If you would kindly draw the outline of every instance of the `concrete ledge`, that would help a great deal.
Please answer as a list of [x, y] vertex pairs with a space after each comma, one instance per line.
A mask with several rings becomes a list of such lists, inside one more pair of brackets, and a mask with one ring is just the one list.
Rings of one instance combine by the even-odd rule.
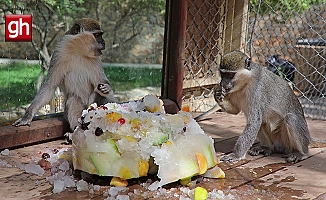
[[53, 118], [34, 121], [31, 123], [31, 127], [27, 126], [16, 127], [9, 125], [0, 127], [0, 149], [19, 147], [19, 146], [28, 145], [35, 143], [47, 141], [60, 138], [63, 138], [64, 134], [69, 131], [69, 127], [67, 122], [65, 121], [63, 117], [57, 117]]

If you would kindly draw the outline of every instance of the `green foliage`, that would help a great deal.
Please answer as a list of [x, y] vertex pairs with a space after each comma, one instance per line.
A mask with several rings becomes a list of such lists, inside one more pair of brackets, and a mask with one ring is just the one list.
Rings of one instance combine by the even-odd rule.
[[83, 6], [84, 0], [28, 0], [24, 1], [10, 0], [0, 0], [0, 6], [2, 6], [4, 11], [8, 11], [12, 13], [16, 13], [16, 10], [29, 10], [33, 11], [32, 7], [34, 7], [38, 4], [42, 4], [46, 5], [46, 7], [54, 13], [55, 13], [62, 19], [64, 16], [69, 15], [73, 15], [77, 12], [84, 11], [87, 9]]
[[12, 63], [8, 65], [0, 65], [0, 110], [4, 110], [12, 107], [16, 107], [30, 103], [34, 96], [36, 91], [35, 86], [36, 81], [38, 76], [40, 72], [40, 67], [37, 65], [28, 65], [25, 63]]
[[127, 67], [117, 67], [109, 66], [104, 68], [105, 72], [111, 83], [112, 84], [115, 91], [123, 91], [141, 87], [153, 86], [158, 87], [161, 85], [162, 70], [160, 69], [143, 68]]
[[[0, 65], [0, 111], [3, 111], [7, 109], [29, 104], [33, 99], [36, 93], [36, 89], [35, 86], [40, 69], [39, 65], [29, 65], [25, 63], [12, 63], [8, 65]], [[161, 84], [161, 69], [140, 68], [128, 67], [117, 67], [109, 66], [104, 68], [106, 74], [114, 88], [115, 92], [129, 90], [136, 88], [151, 86], [159, 87]]]
[[69, 15], [70, 16], [75, 14], [78, 12], [82, 12], [86, 10], [85, 6], [84, 8], [83, 6], [84, 0], [43, 0], [44, 2], [53, 8], [61, 19], [65, 16]]
[[[256, 13], [259, 11], [259, 15], [263, 15], [270, 12], [279, 13], [279, 14], [293, 12], [301, 12], [309, 8], [313, 5], [315, 5], [326, 2], [326, 0], [250, 0], [250, 4], [254, 12]], [[260, 6], [260, 10], [259, 10], [259, 6]]]

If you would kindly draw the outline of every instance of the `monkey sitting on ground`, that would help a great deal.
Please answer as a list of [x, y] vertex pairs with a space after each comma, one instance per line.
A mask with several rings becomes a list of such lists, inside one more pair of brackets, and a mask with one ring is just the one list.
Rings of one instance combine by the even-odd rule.
[[38, 110], [50, 101], [57, 86], [60, 85], [66, 97], [65, 108], [65, 116], [69, 123], [72, 130], [78, 125], [78, 119], [81, 115], [83, 110], [87, 108], [90, 104], [95, 102], [99, 105], [115, 101], [111, 85], [105, 74], [103, 69], [100, 55], [102, 55], [101, 50], [105, 49], [105, 43], [102, 37], [103, 32], [100, 29], [98, 22], [92, 19], [84, 18], [76, 21], [74, 25], [61, 39], [58, 43], [51, 58], [50, 65], [46, 79], [44, 83], [38, 92], [31, 104], [26, 111], [25, 115], [12, 124], [15, 126], [30, 125], [34, 115]]
[[[214, 95], [215, 99], [222, 109], [228, 113], [233, 114], [238, 114], [241, 110], [245, 115], [247, 120], [247, 124], [243, 132], [239, 137], [235, 145], [233, 153], [223, 156], [220, 161], [236, 161], [244, 158], [247, 152], [253, 156], [260, 154], [267, 156], [275, 152], [285, 153], [286, 162], [297, 162], [305, 158], [308, 151], [308, 146], [311, 140], [307, 124], [304, 117], [303, 110], [300, 103], [292, 90], [284, 80], [267, 69], [267, 68], [252, 62], [247, 55], [239, 51], [233, 51], [226, 54], [222, 57], [220, 68], [221, 78], [220, 84], [216, 87]], [[252, 147], [257, 137], [261, 146]]]

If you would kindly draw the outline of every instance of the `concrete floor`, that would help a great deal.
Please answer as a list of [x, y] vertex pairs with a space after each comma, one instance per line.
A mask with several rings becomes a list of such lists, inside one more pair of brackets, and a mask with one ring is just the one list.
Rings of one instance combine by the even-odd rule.
[[[227, 163], [219, 163], [219, 166], [223, 169], [226, 174], [225, 179], [204, 179], [198, 176], [196, 186], [200, 186], [206, 188], [208, 192], [221, 190], [225, 200], [226, 199], [326, 199], [326, 122], [317, 120], [308, 120], [307, 121], [311, 135], [314, 141], [309, 150], [309, 156], [306, 160], [293, 164], [286, 163], [282, 155], [276, 154], [266, 157], [259, 156], [253, 157], [248, 155], [245, 160], [233, 164]], [[85, 191], [81, 192], [77, 192], [75, 188], [66, 189], [65, 191], [58, 194], [53, 194], [52, 191], [53, 186], [45, 179], [52, 174], [48, 169], [43, 176], [29, 174], [19, 168], [4, 166], [4, 161], [14, 166], [20, 163], [30, 163], [34, 159], [40, 157], [42, 152], [52, 148], [70, 148], [70, 145], [61, 145], [62, 140], [54, 141], [10, 150], [10, 156], [6, 156], [0, 155], [0, 191], [1, 199], [104, 199], [108, 197], [102, 194], [109, 189], [108, 182], [102, 179], [95, 183], [100, 183], [101, 187], [99, 191], [91, 193]], [[224, 113], [217, 113], [212, 115], [206, 120], [199, 123], [206, 133], [214, 138], [215, 142], [215, 147], [218, 157], [224, 154], [231, 152], [239, 134], [241, 134], [245, 124], [245, 120], [243, 115], [231, 115]], [[186, 197], [185, 192], [194, 188], [194, 187], [186, 188], [177, 183], [172, 183], [157, 191], [149, 191], [143, 186], [147, 184], [149, 179], [155, 179], [155, 177], [146, 177], [133, 180], [127, 188], [127, 191], [122, 191], [121, 194], [128, 195], [130, 199], [180, 199], [180, 195]]]

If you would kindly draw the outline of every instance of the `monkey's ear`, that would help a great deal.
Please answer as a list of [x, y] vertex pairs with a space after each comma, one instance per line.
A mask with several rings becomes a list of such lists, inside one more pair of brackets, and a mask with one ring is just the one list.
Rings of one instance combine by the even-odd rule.
[[74, 35], [81, 33], [79, 32], [82, 32], [82, 27], [79, 23], [75, 23], [71, 29], [65, 34], [69, 34]]
[[251, 70], [251, 58], [247, 58], [245, 61], [245, 68], [249, 70]]

